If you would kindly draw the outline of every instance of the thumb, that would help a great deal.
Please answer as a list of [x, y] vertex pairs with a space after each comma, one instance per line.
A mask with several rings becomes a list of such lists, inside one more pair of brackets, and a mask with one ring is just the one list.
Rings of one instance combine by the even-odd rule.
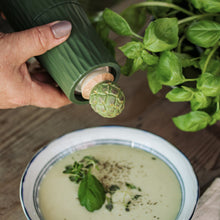
[[30, 103], [28, 104], [32, 105], [45, 108], [59, 108], [63, 106], [71, 103], [71, 102], [62, 91], [58, 88], [56, 88], [48, 84], [37, 81], [32, 81], [31, 89], [30, 94]]
[[43, 54], [47, 51], [60, 44], [66, 40], [69, 37], [72, 27], [71, 23], [68, 21], [59, 21], [36, 27], [23, 31], [10, 34], [5, 37], [9, 39], [7, 39], [10, 46], [14, 50], [10, 50], [10, 56], [17, 64], [21, 64], [25, 62], [30, 58], [34, 56], [42, 55]]

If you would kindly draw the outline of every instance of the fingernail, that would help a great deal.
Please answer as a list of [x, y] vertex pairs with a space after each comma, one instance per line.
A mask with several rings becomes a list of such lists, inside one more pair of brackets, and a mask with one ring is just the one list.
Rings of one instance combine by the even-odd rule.
[[68, 21], [60, 21], [51, 26], [51, 29], [55, 38], [60, 38], [66, 36], [70, 33], [72, 28], [72, 24]]

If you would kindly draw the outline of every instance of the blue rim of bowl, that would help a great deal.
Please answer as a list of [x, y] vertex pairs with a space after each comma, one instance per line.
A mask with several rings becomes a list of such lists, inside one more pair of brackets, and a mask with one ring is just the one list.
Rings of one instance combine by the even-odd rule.
[[[88, 128], [76, 130], [72, 132], [63, 135], [50, 142], [49, 144], [41, 148], [32, 158], [26, 167], [22, 176], [20, 183], [20, 187], [19, 194], [22, 208], [25, 215], [28, 220], [32, 220], [25, 206], [23, 198], [23, 184], [25, 180], [25, 178], [31, 165], [41, 152], [45, 150], [52, 142], [65, 137], [66, 136], [72, 133], [80, 132], [80, 131], [99, 128], [114, 128], [114, 127], [118, 128], [122, 128], [133, 129], [142, 132], [150, 134], [157, 137], [162, 140], [166, 142], [167, 142], [179, 152], [187, 161], [190, 165], [192, 165], [191, 164], [188, 158], [178, 149], [171, 144], [165, 139], [157, 135], [147, 131], [135, 128], [133, 128], [122, 126], [115, 126], [112, 125], [108, 126], [103, 126]], [[179, 173], [176, 169], [174, 165], [160, 153], [156, 151], [152, 148], [145, 145], [136, 143], [136, 145], [141, 146], [143, 147], [137, 147], [135, 148], [141, 149], [154, 155], [160, 159], [167, 164], [174, 173], [176, 176], [179, 182], [181, 187], [181, 191], [184, 190], [184, 186], [182, 180], [182, 179]], [[196, 178], [197, 190], [197, 196], [193, 211], [192, 212], [191, 217], [186, 220], [191, 220], [195, 211], [199, 197], [199, 186], [198, 179], [195, 173], [194, 173]], [[66, 154], [62, 153], [63, 157], [62, 158], [68, 155], [68, 152], [70, 152], [70, 149], [76, 149], [76, 150], [81, 147], [72, 146], [65, 150]], [[183, 207], [182, 200], [181, 203], [181, 207], [176, 218], [177, 220], [181, 212]], [[41, 219], [40, 215], [39, 217], [39, 210], [35, 208], [39, 218]], [[86, 142], [79, 144], [76, 146], [85, 145]], [[57, 155], [53, 157], [50, 161], [58, 156], [58, 153]], [[104, 140], [110, 140], [112, 141], [114, 139], [101, 139]], [[126, 145], [126, 146], [133, 147], [133, 143], [132, 146], [130, 145]], [[145, 150], [147, 149], [151, 150], [149, 151]], [[117, 141], [121, 139], [116, 139]], [[87, 143], [92, 142], [88, 141]], [[132, 141], [128, 141], [126, 142], [130, 142]], [[93, 143], [95, 140], [92, 141]], [[122, 140], [125, 142], [127, 141]], [[99, 141], [101, 141], [100, 138]]]

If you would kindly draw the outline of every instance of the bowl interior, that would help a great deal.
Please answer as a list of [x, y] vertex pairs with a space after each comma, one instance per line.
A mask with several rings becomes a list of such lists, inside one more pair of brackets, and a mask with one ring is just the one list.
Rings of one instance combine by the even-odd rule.
[[181, 189], [182, 196], [181, 205], [177, 218], [177, 220], [190, 219], [194, 211], [198, 198], [198, 183], [194, 172], [189, 162], [185, 156], [167, 141], [159, 137], [148, 132], [131, 128], [109, 126], [111, 127], [102, 127], [86, 129], [73, 132], [55, 140], [45, 147], [34, 156], [26, 168], [21, 180], [20, 189], [20, 198], [23, 209], [27, 219], [36, 220], [43, 219], [39, 207], [38, 195], [40, 183], [45, 175], [52, 165], [69, 154], [73, 153], [73, 152], [97, 145], [115, 144], [119, 145], [123, 145], [144, 150], [154, 155], [166, 163], [170, 168], [178, 179]]

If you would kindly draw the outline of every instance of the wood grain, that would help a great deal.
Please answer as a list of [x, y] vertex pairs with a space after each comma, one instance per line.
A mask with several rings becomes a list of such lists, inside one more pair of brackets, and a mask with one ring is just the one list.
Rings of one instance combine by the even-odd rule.
[[[145, 72], [139, 72], [130, 78], [122, 76], [119, 81], [119, 84], [124, 91], [126, 98], [126, 105], [125, 109], [121, 115], [114, 119], [105, 119], [93, 112], [89, 105], [78, 105], [72, 104], [57, 110], [49, 109], [42, 109], [31, 106], [8, 110], [0, 110], [0, 208], [0, 220], [25, 220], [19, 200], [19, 185], [22, 174], [27, 164], [36, 152], [51, 141], [69, 132], [85, 128], [106, 125], [119, 125], [143, 129], [163, 137], [174, 145], [187, 156], [193, 167], [198, 177], [201, 193], [208, 187], [215, 177], [220, 176], [220, 122], [201, 131], [193, 133], [183, 132], [177, 129], [170, 118], [187, 112], [189, 109], [188, 103], [171, 103], [163, 97], [167, 89], [159, 93], [159, 95], [152, 95], [148, 87]], [[122, 56], [119, 52], [116, 58], [121, 62], [125, 62]], [[116, 38], [118, 45], [125, 41], [121, 38]]]

